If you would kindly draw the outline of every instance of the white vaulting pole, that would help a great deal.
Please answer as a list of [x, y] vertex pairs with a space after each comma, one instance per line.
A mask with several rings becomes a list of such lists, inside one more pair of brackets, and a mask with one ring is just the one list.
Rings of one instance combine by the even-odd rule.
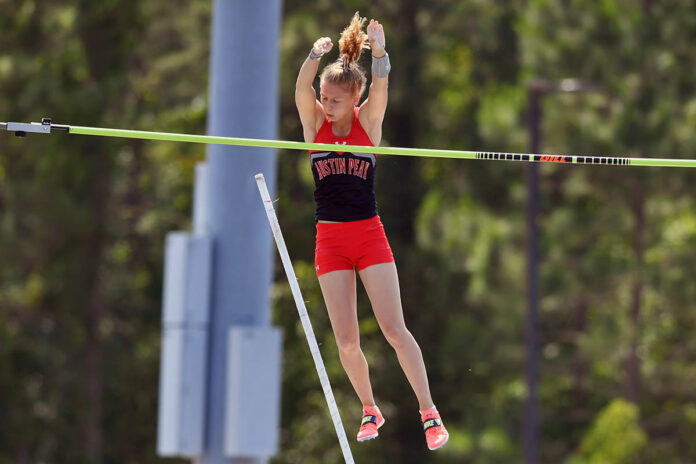
[[346, 464], [354, 464], [354, 461], [330, 384], [329, 380], [301, 293], [294, 270], [288, 253], [263, 174], [259, 173], [255, 177], [257, 184], [276, 243], [292, 292], [320, 381], [330, 412], [331, 417], [337, 434]]

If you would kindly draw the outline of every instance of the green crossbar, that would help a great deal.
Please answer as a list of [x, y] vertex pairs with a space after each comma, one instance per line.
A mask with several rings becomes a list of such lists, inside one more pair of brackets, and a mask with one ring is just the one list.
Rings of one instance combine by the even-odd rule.
[[[340, 150], [356, 153], [372, 153], [382, 155], [395, 155], [440, 158], [534, 162], [603, 165], [661, 167], [696, 167], [696, 159], [643, 158], [549, 154], [532, 154], [435, 149], [341, 145]], [[57, 130], [64, 131], [70, 134], [148, 140], [212, 144], [284, 149], [323, 151], [336, 151], [336, 145], [276, 140], [158, 132], [78, 126], [55, 125], [45, 118], [43, 123], [0, 123], [0, 128], [24, 136], [27, 132], [48, 133]]]

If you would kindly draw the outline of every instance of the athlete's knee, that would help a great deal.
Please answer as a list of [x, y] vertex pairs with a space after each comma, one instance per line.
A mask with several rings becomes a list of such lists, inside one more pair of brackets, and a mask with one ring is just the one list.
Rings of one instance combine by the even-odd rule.
[[336, 333], [335, 336], [337, 345], [340, 352], [348, 354], [353, 353], [360, 350], [360, 343], [359, 334], [355, 333], [350, 332], [340, 333]]
[[386, 339], [391, 346], [395, 348], [402, 346], [410, 340], [411, 335], [405, 325], [399, 324], [392, 325], [386, 325], [382, 327], [382, 331]]

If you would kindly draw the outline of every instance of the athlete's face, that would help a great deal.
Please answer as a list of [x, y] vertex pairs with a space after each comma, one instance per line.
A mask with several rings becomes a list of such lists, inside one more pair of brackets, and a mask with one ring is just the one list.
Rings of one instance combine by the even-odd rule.
[[321, 85], [320, 94], [320, 100], [324, 111], [331, 122], [340, 121], [352, 116], [353, 109], [357, 103], [359, 98], [357, 94], [353, 95], [341, 85], [326, 82]]

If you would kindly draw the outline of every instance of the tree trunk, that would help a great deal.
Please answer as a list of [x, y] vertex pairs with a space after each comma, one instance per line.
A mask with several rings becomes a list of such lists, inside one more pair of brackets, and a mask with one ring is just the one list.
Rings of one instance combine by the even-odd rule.
[[[422, 94], [420, 81], [422, 68], [421, 39], [416, 19], [420, 8], [420, 2], [413, 0], [407, 0], [400, 5], [399, 14], [393, 19], [396, 30], [402, 31], [405, 49], [412, 52], [406, 55], [393, 58], [395, 68], [390, 77], [390, 88], [410, 89], [407, 93], [401, 94], [399, 99], [392, 95], [385, 120], [385, 125], [389, 128], [383, 132], [391, 134], [389, 142], [392, 146], [413, 147], [416, 142], [414, 136], [417, 132], [419, 112], [422, 107], [420, 98]], [[381, 166], [378, 170], [378, 189], [388, 194], [379, 196], [380, 214], [387, 219], [383, 222], [389, 223], [388, 236], [396, 246], [412, 246], [415, 233], [414, 223], [416, 213], [422, 197], [424, 189], [420, 177], [420, 160], [414, 157], [387, 157], [379, 159]]]
[[[87, 408], [83, 416], [84, 451], [87, 462], [98, 463], [102, 461], [103, 369], [103, 340], [100, 332], [105, 314], [106, 302], [104, 276], [102, 269], [104, 250], [107, 245], [107, 232], [113, 161], [105, 146], [113, 148], [115, 146], [101, 140], [84, 144], [82, 150], [94, 159], [87, 161], [90, 178], [85, 188], [84, 200], [90, 213], [90, 228], [81, 251], [84, 257], [79, 273], [83, 275], [84, 311], [85, 334], [83, 345], [84, 374]], [[116, 95], [115, 86], [122, 88], [128, 83], [114, 78], [125, 75], [133, 45], [131, 31], [138, 26], [139, 16], [135, 0], [116, 2], [93, 2], [86, 0], [79, 0], [78, 32], [85, 47], [86, 59], [91, 80], [89, 84], [110, 90], [109, 95]], [[122, 101], [108, 101], [108, 95], [100, 92], [95, 95], [86, 117], [94, 121], [103, 120], [106, 115], [102, 112], [105, 107], [117, 112]]]
[[106, 306], [101, 266], [106, 240], [110, 186], [111, 163], [107, 154], [96, 154], [98, 161], [94, 163], [93, 176], [89, 191], [89, 207], [93, 220], [93, 227], [84, 249], [86, 259], [83, 267], [85, 287], [85, 292], [89, 295], [86, 303], [84, 352], [85, 384], [87, 400], [87, 408], [84, 419], [84, 439], [85, 453], [89, 462], [96, 463], [101, 462], [102, 452], [102, 425], [103, 403], [102, 363], [103, 343], [100, 330], [104, 318]]

